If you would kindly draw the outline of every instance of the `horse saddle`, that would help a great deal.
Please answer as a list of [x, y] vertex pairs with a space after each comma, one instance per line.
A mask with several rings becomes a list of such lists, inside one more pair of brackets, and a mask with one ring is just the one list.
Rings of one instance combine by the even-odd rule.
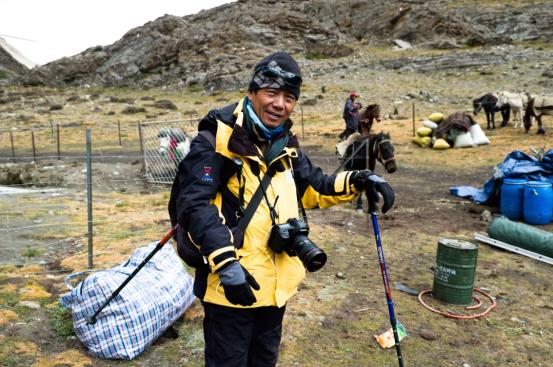
[[347, 139], [337, 144], [336, 143], [335, 149], [336, 147], [336, 154], [340, 157], [338, 158], [343, 158], [349, 145], [350, 145], [357, 140], [361, 139], [361, 134], [357, 132], [356, 132], [352, 134], [351, 134]]

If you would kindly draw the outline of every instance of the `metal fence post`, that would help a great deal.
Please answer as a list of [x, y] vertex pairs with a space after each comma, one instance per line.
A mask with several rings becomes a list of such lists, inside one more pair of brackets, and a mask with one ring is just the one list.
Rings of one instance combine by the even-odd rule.
[[37, 161], [36, 156], [36, 151], [35, 142], [34, 131], [35, 130], [31, 129], [32, 146], [33, 156], [33, 161], [35, 162]]
[[413, 101], [412, 106], [412, 128], [413, 136], [417, 135], [415, 133], [415, 104]]
[[15, 151], [14, 147], [13, 134], [11, 130], [10, 131], [10, 140], [11, 144], [12, 160], [14, 164], [15, 162]]
[[93, 268], [93, 233], [92, 210], [92, 183], [91, 160], [92, 160], [91, 153], [91, 133], [90, 129], [86, 129], [86, 159], [87, 173], [86, 177], [87, 191], [87, 198], [88, 220], [88, 267], [89, 269]]
[[57, 142], [57, 151], [58, 161], [61, 160], [60, 143], [60, 131], [59, 124], [60, 123], [56, 124], [56, 128]]
[[143, 135], [142, 127], [142, 123], [140, 121], [138, 124], [138, 129], [140, 145], [140, 149], [142, 166], [142, 171], [145, 175], [146, 173], [146, 167], [144, 155]]
[[121, 133], [120, 120], [117, 120], [118, 129], [119, 145], [122, 146]]
[[53, 122], [50, 118], [49, 121], [51, 129], [51, 142], [53, 145], [54, 141], [54, 129]]

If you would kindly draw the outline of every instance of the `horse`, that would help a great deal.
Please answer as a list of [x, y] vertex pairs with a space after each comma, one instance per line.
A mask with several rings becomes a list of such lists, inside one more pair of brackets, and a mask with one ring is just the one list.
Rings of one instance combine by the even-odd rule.
[[179, 128], [161, 128], [157, 136], [159, 139], [159, 154], [163, 157], [169, 156], [172, 162], [177, 166], [183, 158], [187, 155], [190, 150], [191, 138], [183, 131]]
[[520, 126], [521, 129], [523, 126], [523, 110], [527, 105], [528, 101], [528, 97], [526, 93], [513, 93], [506, 91], [502, 91], [497, 93], [498, 102], [497, 103], [497, 108], [501, 108], [507, 104], [513, 112], [514, 129]]
[[490, 125], [495, 130], [495, 113], [500, 111], [503, 119], [501, 127], [505, 127], [509, 119], [510, 108], [509, 104], [505, 104], [498, 108], [497, 106], [498, 98], [494, 94], [488, 93], [478, 98], [473, 100], [473, 114], [476, 116], [478, 112], [482, 109], [484, 109], [486, 115], [487, 125], [487, 129], [490, 129]]
[[358, 132], [364, 136], [368, 135], [370, 133], [374, 120], [381, 122], [380, 115], [380, 104], [372, 104], [368, 105], [361, 115], [359, 121], [358, 128]]
[[553, 115], [553, 96], [538, 96], [529, 100], [528, 104], [525, 111], [524, 120], [524, 125], [525, 131], [527, 134], [532, 124], [532, 118], [534, 117], [538, 123], [538, 129], [537, 134], [545, 134], [545, 130], [543, 127], [542, 119], [541, 119], [543, 115]]
[[[361, 137], [350, 145], [347, 149], [342, 159], [345, 163], [343, 168], [350, 170], [359, 170], [368, 169], [374, 172], [376, 165], [376, 161], [380, 162], [384, 167], [388, 173], [394, 173], [397, 168], [394, 153], [394, 147], [389, 133], [381, 132], [377, 134], [371, 134]], [[362, 201], [360, 196], [357, 201], [357, 210], [362, 210]]]

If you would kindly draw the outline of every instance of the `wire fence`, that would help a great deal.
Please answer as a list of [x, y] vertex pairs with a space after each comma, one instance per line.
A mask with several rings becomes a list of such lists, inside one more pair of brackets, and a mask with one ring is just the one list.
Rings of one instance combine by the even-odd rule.
[[[36, 265], [38, 272], [49, 273], [66, 272], [68, 268], [105, 267], [117, 265], [119, 258], [109, 259], [111, 254], [126, 253], [139, 246], [155, 240], [155, 234], [163, 232], [163, 228], [168, 225], [166, 208], [168, 197], [168, 186], [145, 186], [140, 164], [104, 162], [101, 155], [95, 154], [91, 160], [91, 172], [90, 188], [87, 182], [88, 169], [85, 161], [70, 165], [63, 161], [44, 161], [45, 165], [11, 163], [2, 172], [9, 171], [12, 176], [21, 178], [23, 182], [0, 185], [0, 269], [4, 266]], [[110, 242], [121, 245], [122, 250], [115, 251], [109, 246]], [[77, 261], [69, 265], [63, 263], [73, 258]], [[90, 255], [96, 260], [92, 263], [87, 260]], [[125, 156], [124, 159], [136, 159], [136, 156]], [[94, 248], [88, 248], [94, 237]]]
[[[132, 242], [134, 238], [140, 238], [145, 233], [132, 227], [132, 219], [125, 220], [117, 219], [118, 226], [114, 227], [109, 215], [102, 214], [106, 207], [120, 208], [123, 213], [127, 210], [125, 202], [130, 202], [135, 197], [147, 196], [166, 191], [166, 187], [145, 186], [144, 173], [141, 158], [138, 124], [94, 125], [90, 153], [86, 153], [86, 125], [59, 125], [26, 129], [0, 130], [0, 266], [37, 265], [42, 272], [64, 272], [63, 260], [88, 253], [86, 244], [92, 244], [92, 237], [100, 235], [103, 240], [125, 238]], [[88, 212], [88, 203], [93, 202], [92, 208], [97, 217]], [[78, 266], [87, 266], [87, 261], [83, 259]], [[162, 213], [164, 205], [156, 204]], [[86, 176], [90, 172], [90, 183]], [[136, 240], [141, 244], [145, 240]]]
[[[51, 122], [49, 126], [42, 126], [27, 128], [0, 129], [0, 163], [10, 162], [14, 163], [56, 159], [61, 160], [66, 160], [79, 158], [84, 160], [85, 132], [90, 126], [83, 124], [60, 124]], [[121, 124], [118, 120], [116, 124], [94, 124], [93, 129], [96, 147], [107, 155], [116, 158], [121, 154], [126, 155], [130, 152], [136, 153], [140, 151], [138, 123]]]
[[[178, 162], [182, 157], [178, 151], [179, 135], [189, 141], [197, 134], [197, 120], [180, 120], [176, 121], [151, 121], [122, 125], [95, 125], [90, 131], [90, 153], [86, 151], [86, 126], [58, 125], [32, 129], [0, 130], [0, 269], [4, 266], [36, 265], [38, 272], [49, 273], [66, 272], [68, 268], [102, 267], [115, 266], [119, 260], [109, 260], [109, 255], [120, 251], [106, 247], [106, 242], [123, 243], [122, 247], [127, 251], [156, 239], [169, 224], [167, 216], [168, 186], [174, 179]], [[335, 155], [322, 155], [316, 150], [309, 156], [330, 173], [338, 164]], [[166, 144], [170, 137], [175, 137], [177, 145]], [[77, 259], [78, 264], [63, 265], [72, 259]], [[102, 263], [96, 264], [90, 260], [100, 258]], [[86, 178], [90, 172], [90, 183]]]

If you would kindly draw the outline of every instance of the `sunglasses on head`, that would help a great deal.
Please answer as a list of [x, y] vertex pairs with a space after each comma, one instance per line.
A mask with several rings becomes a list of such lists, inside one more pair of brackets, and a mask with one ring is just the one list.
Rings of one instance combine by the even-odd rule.
[[259, 74], [261, 76], [265, 78], [272, 79], [282, 78], [287, 84], [293, 87], [297, 87], [301, 86], [302, 82], [302, 78], [296, 74], [289, 72], [284, 71], [271, 67], [267, 66], [263, 66], [255, 70], [255, 74]]

